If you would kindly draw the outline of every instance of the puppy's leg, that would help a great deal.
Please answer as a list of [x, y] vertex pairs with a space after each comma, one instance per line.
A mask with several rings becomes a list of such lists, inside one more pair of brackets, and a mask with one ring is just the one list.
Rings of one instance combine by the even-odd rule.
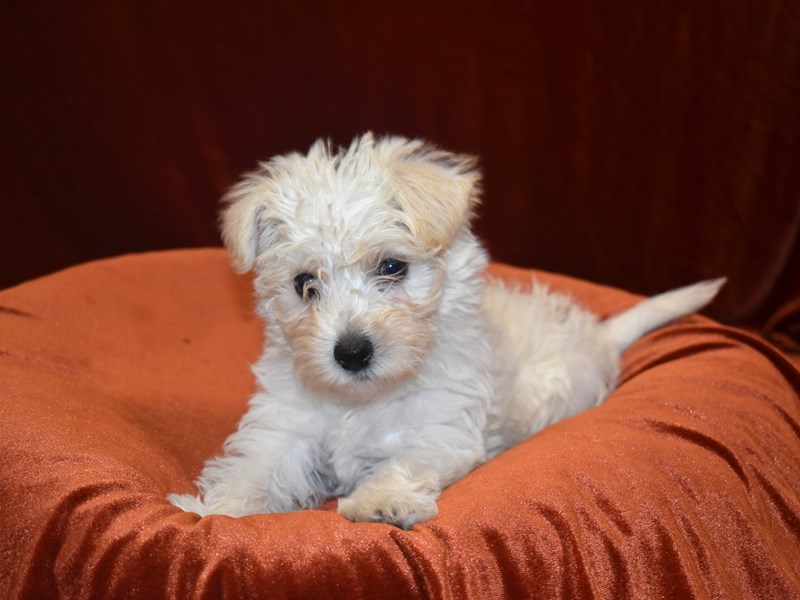
[[308, 436], [288, 431], [278, 431], [252, 427], [244, 427], [232, 435], [225, 443], [225, 455], [208, 460], [197, 482], [201, 494], [194, 496], [189, 494], [168, 496], [168, 500], [183, 510], [202, 515], [218, 514], [236, 517], [252, 514], [282, 512], [315, 506], [326, 497], [330, 483], [320, 469], [319, 448]]
[[[419, 446], [408, 448], [400, 455], [388, 460], [385, 465], [372, 476], [357, 487], [349, 497], [339, 499], [338, 512], [350, 520], [360, 522], [382, 522], [408, 529], [418, 522], [432, 518], [438, 514], [437, 500], [443, 488], [464, 476], [476, 466], [485, 460], [485, 450], [480, 439], [473, 438], [455, 446], [433, 442], [436, 437], [426, 437], [425, 431], [421, 431]], [[453, 436], [448, 436], [451, 443], [455, 437], [467, 438], [462, 430], [455, 430]]]

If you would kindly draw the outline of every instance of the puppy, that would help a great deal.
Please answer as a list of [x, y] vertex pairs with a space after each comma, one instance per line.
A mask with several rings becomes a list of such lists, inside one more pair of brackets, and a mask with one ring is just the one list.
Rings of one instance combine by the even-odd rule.
[[265, 320], [266, 343], [263, 356], [253, 368], [259, 388], [237, 430], [225, 441], [223, 455], [208, 460], [197, 482], [200, 495], [169, 495], [170, 502], [189, 512], [238, 516], [317, 507], [325, 498], [338, 497], [338, 513], [353, 521], [389, 523], [406, 529], [436, 515], [439, 492], [487, 460], [553, 422], [599, 404], [615, 385], [621, 353], [641, 335], [675, 318], [700, 309], [714, 297], [724, 280], [704, 282], [647, 299], [628, 311], [602, 322], [565, 296], [535, 284], [527, 294], [486, 279], [487, 255], [469, 226], [480, 196], [480, 176], [473, 158], [441, 151], [420, 141], [366, 134], [342, 150], [317, 141], [306, 155], [277, 156], [243, 179], [226, 197], [222, 220], [223, 238], [238, 272], [254, 270], [258, 312]]

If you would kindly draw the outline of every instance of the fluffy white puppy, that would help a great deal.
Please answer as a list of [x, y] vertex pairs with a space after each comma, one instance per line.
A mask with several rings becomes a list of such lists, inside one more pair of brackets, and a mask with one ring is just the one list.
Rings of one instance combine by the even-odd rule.
[[472, 158], [439, 150], [420, 141], [366, 134], [342, 150], [317, 141], [307, 155], [291, 154], [265, 162], [230, 191], [222, 218], [223, 237], [238, 272], [254, 269], [258, 309], [266, 324], [266, 348], [253, 370], [260, 386], [236, 432], [227, 439], [222, 456], [208, 460], [197, 482], [200, 495], [170, 495], [170, 502], [189, 512], [238, 516], [312, 508], [328, 497], [339, 497], [338, 512], [350, 520], [386, 522], [405, 528], [436, 515], [439, 492], [487, 460], [549, 424], [599, 404], [616, 384], [620, 353], [645, 332], [704, 306], [717, 292], [723, 280], [704, 282], [648, 299], [627, 312], [602, 322], [565, 296], [534, 285], [531, 293], [521, 293], [485, 278], [486, 253], [469, 228], [479, 196], [479, 173]]

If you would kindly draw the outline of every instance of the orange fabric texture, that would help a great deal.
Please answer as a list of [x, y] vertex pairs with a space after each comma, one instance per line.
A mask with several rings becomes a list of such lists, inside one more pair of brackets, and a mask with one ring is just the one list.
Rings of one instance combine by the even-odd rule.
[[[216, 453], [242, 414], [254, 383], [247, 367], [260, 355], [262, 327], [253, 314], [249, 278], [232, 275], [225, 251], [212, 249], [134, 255], [90, 263], [0, 292], [0, 598], [313, 598], [688, 597], [785, 598], [800, 594], [800, 374], [780, 353], [756, 338], [698, 316], [685, 318], [644, 338], [626, 353], [620, 386], [602, 406], [552, 426], [481, 467], [442, 493], [439, 517], [406, 531], [379, 524], [351, 524], [337, 515], [332, 502], [317, 510], [237, 519], [186, 515], [166, 502], [167, 492], [189, 492], [205, 458]], [[538, 273], [552, 288], [567, 291], [601, 314], [616, 312], [636, 300], [631, 294], [563, 277]], [[532, 272], [495, 265], [495, 275], [525, 282]]]

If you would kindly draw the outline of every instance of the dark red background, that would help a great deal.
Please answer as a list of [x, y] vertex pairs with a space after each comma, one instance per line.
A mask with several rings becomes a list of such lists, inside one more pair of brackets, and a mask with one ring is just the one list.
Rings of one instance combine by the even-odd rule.
[[485, 174], [485, 199], [477, 227], [496, 260], [565, 273], [645, 293], [725, 273], [731, 281], [711, 314], [725, 320], [771, 328], [784, 336], [800, 333], [800, 8], [790, 0], [693, 2], [689, 0], [593, 2], [305, 2], [169, 2], [118, 0], [111, 2], [5, 2], [0, 14], [0, 59], [2, 63], [0, 174], [0, 288], [85, 260], [142, 250], [219, 244], [215, 218], [218, 198], [243, 170], [276, 153], [305, 149], [316, 137], [327, 136], [342, 144], [365, 129], [424, 137], [450, 149], [479, 154]]

